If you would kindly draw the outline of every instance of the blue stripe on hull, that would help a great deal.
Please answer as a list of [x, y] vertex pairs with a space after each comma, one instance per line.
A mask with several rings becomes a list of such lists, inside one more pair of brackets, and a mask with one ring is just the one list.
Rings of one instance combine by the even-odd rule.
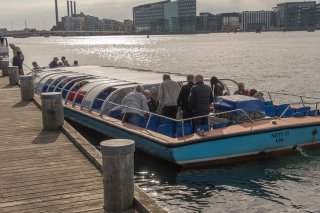
[[[320, 140], [320, 126], [314, 126], [288, 129], [279, 131], [275, 131], [260, 133], [249, 135], [237, 136], [230, 138], [226, 138], [194, 143], [177, 147], [169, 148], [153, 141], [138, 134], [134, 134], [114, 126], [69, 109], [65, 107], [65, 116], [70, 119], [95, 130], [108, 135], [114, 138], [125, 138], [133, 140], [136, 142], [136, 147], [139, 149], [157, 157], [179, 164], [185, 164], [216, 160], [249, 155], [256, 154], [260, 152], [267, 152], [285, 148], [289, 149], [297, 145], [305, 145], [311, 143], [315, 143]], [[312, 135], [315, 130], [319, 133]]]

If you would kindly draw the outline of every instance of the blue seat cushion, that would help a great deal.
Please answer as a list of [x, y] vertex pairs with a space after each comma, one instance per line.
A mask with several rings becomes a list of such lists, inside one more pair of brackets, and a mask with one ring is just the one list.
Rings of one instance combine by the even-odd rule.
[[190, 135], [193, 134], [193, 127], [191, 122], [187, 122], [182, 126], [184, 127], [183, 129], [181, 124], [179, 124], [177, 125], [176, 130], [176, 136], [178, 137], [182, 137], [183, 135], [183, 130], [184, 132], [185, 137], [186, 135]]
[[224, 122], [219, 122], [221, 123], [216, 123], [212, 125], [212, 129], [216, 129], [223, 128], [228, 126], [228, 123]]
[[142, 116], [135, 115], [133, 116], [129, 119], [129, 123], [136, 126], [143, 127], [144, 119]]
[[305, 114], [308, 116], [319, 116], [320, 114], [319, 110], [310, 110]]
[[270, 106], [274, 105], [273, 104], [273, 102], [271, 101], [266, 101], [264, 102], [265, 106], [265, 107]]
[[304, 117], [305, 115], [305, 113], [303, 112], [295, 112], [297, 113], [293, 113], [293, 117]]
[[176, 134], [175, 128], [176, 130], [176, 125], [168, 124], [163, 124], [159, 125], [159, 133], [173, 138], [177, 135]]
[[276, 117], [277, 115], [275, 106], [271, 105], [266, 107], [265, 108], [265, 112], [266, 116], [272, 117]]
[[112, 118], [121, 119], [122, 117], [122, 115], [121, 110], [113, 110], [115, 111], [111, 111], [110, 115]]
[[[159, 117], [157, 117], [153, 115], [152, 114], [150, 119], [148, 124], [148, 120], [148, 119], [144, 122], [144, 126], [148, 129], [155, 132], [158, 132], [159, 128]], [[147, 123], [148, 125], [147, 127]]]

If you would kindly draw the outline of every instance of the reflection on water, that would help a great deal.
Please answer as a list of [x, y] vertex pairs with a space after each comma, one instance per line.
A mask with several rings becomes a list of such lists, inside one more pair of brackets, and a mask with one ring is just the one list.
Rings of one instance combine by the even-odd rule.
[[[258, 34], [253, 33], [161, 36], [151, 36], [149, 40], [144, 36], [66, 37], [35, 38], [21, 39], [9, 39], [10, 42], [20, 46], [24, 53], [26, 65], [30, 65], [32, 61], [37, 61], [42, 66], [48, 65], [54, 56], [60, 56], [65, 55], [69, 61], [78, 60], [81, 65], [97, 65], [123, 67], [156, 71], [202, 74], [206, 77], [217, 76], [221, 78], [230, 78], [244, 82], [248, 88], [255, 88], [259, 90], [269, 90], [279, 92], [289, 92], [298, 94], [318, 97], [320, 88], [319, 84], [320, 78], [319, 72], [320, 62], [319, 58], [320, 40], [320, 31], [314, 33], [300, 32], [289, 32], [285, 33], [275, 32]], [[320, 188], [320, 151], [308, 152], [306, 156], [298, 154], [271, 160], [256, 161], [222, 168], [209, 168], [198, 170], [182, 170], [166, 162], [160, 161], [137, 151], [135, 159], [135, 181], [153, 198], [171, 212], [298, 212], [302, 211], [311, 212], [320, 212], [319, 194]], [[96, 144], [105, 139], [102, 135], [77, 127], [91, 141]]]
[[[272, 159], [255, 161], [222, 167], [220, 168], [214, 167], [202, 169], [196, 169], [186, 170], [138, 151], [135, 154], [135, 182], [163, 207], [171, 212], [268, 212], [272, 211], [276, 212], [293, 211], [320, 212], [319, 196], [320, 184], [319, 175], [320, 177], [320, 151], [309, 151], [307, 157], [298, 153], [293, 155]], [[77, 125], [73, 124], [87, 139], [98, 147], [99, 143], [107, 138], [100, 134]]]

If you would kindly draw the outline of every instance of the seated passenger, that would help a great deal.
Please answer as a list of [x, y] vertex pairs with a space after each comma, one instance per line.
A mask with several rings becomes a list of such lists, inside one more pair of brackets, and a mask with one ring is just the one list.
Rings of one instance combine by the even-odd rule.
[[[122, 110], [122, 114], [125, 114], [124, 121], [128, 123], [131, 117], [136, 116], [145, 117], [143, 116], [148, 115], [144, 112], [149, 112], [149, 110], [146, 97], [142, 94], [143, 92], [143, 88], [141, 85], [137, 85], [134, 91], [129, 93], [124, 97], [122, 101], [122, 105], [130, 107], [130, 108], [123, 107]], [[143, 111], [138, 111], [141, 110]]]
[[57, 68], [58, 66], [58, 59], [59, 61], [58, 57], [54, 57], [52, 62], [50, 62], [49, 67], [50, 68]]
[[235, 91], [234, 95], [242, 95], [249, 96], [249, 91], [245, 89], [245, 87], [244, 83], [240, 82], [238, 85], [238, 89], [239, 90]]
[[223, 96], [224, 92], [225, 89], [223, 84], [215, 77], [213, 77], [210, 79], [211, 89], [213, 93], [213, 97], [215, 98], [219, 96]]
[[263, 93], [261, 92], [259, 92], [255, 89], [251, 89], [249, 93], [250, 95], [251, 96], [255, 98], [259, 99], [259, 100], [264, 102], [265, 101], [263, 97]]
[[37, 64], [38, 63], [34, 61], [33, 63], [32, 61], [33, 70], [38, 70], [42, 68]]

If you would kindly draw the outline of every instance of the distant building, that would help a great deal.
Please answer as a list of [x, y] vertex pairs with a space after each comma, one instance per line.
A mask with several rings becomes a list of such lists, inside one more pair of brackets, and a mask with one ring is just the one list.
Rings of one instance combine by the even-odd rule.
[[167, 0], [168, 1], [163, 1], [149, 4], [141, 5], [133, 8], [133, 15], [134, 27], [136, 32], [183, 32], [187, 33], [196, 31], [196, 0], [177, 0], [173, 1]]
[[7, 28], [0, 28], [0, 34], [6, 33], [7, 32]]
[[277, 6], [277, 27], [287, 30], [305, 30], [309, 28], [314, 28], [316, 25], [316, 2], [314, 1], [308, 1], [304, 2], [290, 2], [279, 4]]
[[245, 11], [241, 13], [241, 30], [246, 31], [254, 31], [257, 29], [270, 29], [270, 28], [272, 25], [272, 16], [274, 12], [272, 11]]
[[195, 32], [196, 30], [196, 15], [197, 11], [196, 0], [177, 0], [178, 6], [178, 20], [179, 24], [180, 32], [186, 32], [184, 33]]
[[199, 20], [197, 24], [197, 31], [202, 32], [221, 32], [222, 26], [222, 22], [221, 15], [215, 15], [207, 12], [205, 13], [200, 13]]
[[129, 34], [133, 33], [133, 21], [131, 20], [124, 20], [124, 32], [125, 34]]
[[100, 19], [97, 17], [83, 14], [85, 13], [80, 13], [80, 14], [69, 16], [62, 17], [62, 22], [64, 26], [64, 30], [69, 31], [105, 31], [120, 32], [124, 32], [124, 23], [115, 20], [107, 19]]
[[133, 8], [133, 16], [134, 28], [136, 32], [163, 32], [164, 30], [164, 6], [165, 4], [170, 2], [170, 0], [165, 0], [167, 1], [164, 1], [137, 6]]
[[222, 20], [222, 31], [225, 32], [232, 32], [236, 31], [240, 29], [240, 14], [238, 13], [223, 13], [221, 14]]
[[320, 28], [320, 4], [317, 4], [316, 7], [316, 25], [319, 30]]
[[173, 2], [166, 3], [164, 6], [164, 11], [165, 27], [165, 31], [168, 32], [179, 32], [180, 30], [178, 19], [179, 15], [178, 8], [178, 1], [171, 1]]

